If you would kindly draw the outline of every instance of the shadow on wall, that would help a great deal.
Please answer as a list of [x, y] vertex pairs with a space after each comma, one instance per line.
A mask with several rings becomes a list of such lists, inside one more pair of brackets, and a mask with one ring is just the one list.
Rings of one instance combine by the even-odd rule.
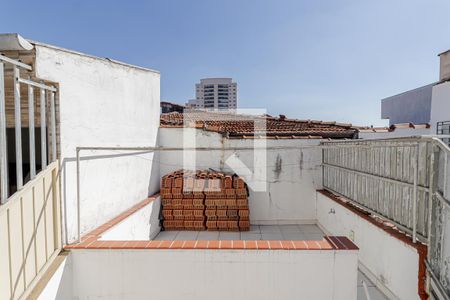
[[[71, 219], [73, 221], [71, 226], [77, 226], [77, 212], [69, 213], [69, 209], [76, 209], [76, 203], [68, 203], [68, 199], [72, 201], [76, 199], [76, 187], [72, 189], [75, 193], [69, 196], [67, 190], [68, 185], [75, 183], [76, 177], [76, 173], [72, 173], [68, 180], [68, 173], [76, 170], [76, 157], [68, 157], [63, 159], [60, 172], [63, 174], [62, 183], [62, 197], [64, 228], [64, 240], [66, 244], [73, 238], [73, 230], [69, 230], [68, 220]], [[143, 154], [148, 155], [152, 151], [138, 151], [136, 152], [132, 152], [112, 154], [80, 156], [80, 162], [117, 159], [127, 157], [136, 157], [136, 159], [142, 159], [142, 163], [151, 163], [151, 168], [149, 174], [145, 174], [149, 179], [145, 188], [147, 192], [146, 196], [150, 196], [159, 191], [159, 168], [158, 153], [154, 153], [152, 159], [142, 158]], [[140, 199], [133, 199], [132, 203], [118, 211], [113, 212], [110, 218], [114, 217], [119, 214], [124, 210], [144, 199], [138, 198]], [[106, 222], [108, 220], [95, 220], [96, 223], [94, 228]], [[98, 209], [101, 210], [101, 205], [104, 205], [103, 201], [98, 201]], [[124, 183], [123, 190], [125, 190], [124, 194], [128, 193], [126, 183]], [[126, 177], [129, 173], [124, 172], [121, 176]], [[83, 198], [83, 187], [81, 187], [82, 193]], [[102, 186], [101, 188], [107, 188], [107, 186]], [[88, 193], [90, 192], [85, 190], [84, 193]], [[80, 223], [83, 224], [83, 217]], [[80, 169], [84, 169], [82, 165]], [[150, 222], [154, 222], [154, 220], [150, 220]]]
[[162, 227], [161, 226], [160, 218], [161, 210], [161, 199], [159, 196], [157, 199], [150, 204], [151, 205], [153, 206], [151, 212], [148, 222], [149, 222], [149, 240], [153, 240], [160, 232]]

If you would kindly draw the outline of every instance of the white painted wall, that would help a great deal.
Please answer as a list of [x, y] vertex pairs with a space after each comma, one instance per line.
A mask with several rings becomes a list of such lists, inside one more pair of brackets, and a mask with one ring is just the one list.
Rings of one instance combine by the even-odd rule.
[[431, 117], [431, 129], [433, 134], [436, 134], [436, 128], [437, 122], [444, 121], [450, 121], [450, 82], [448, 81], [433, 86], [432, 94]]
[[160, 232], [159, 215], [161, 203], [159, 196], [158, 198], [136, 212], [111, 228], [102, 234], [101, 240], [149, 240], [154, 238]]
[[[346, 208], [320, 193], [317, 193], [317, 220], [326, 233], [334, 235], [343, 235], [353, 239], [356, 245], [360, 248], [359, 255], [359, 260], [362, 267], [362, 271], [383, 291], [392, 299], [396, 299], [395, 296], [406, 300], [419, 299], [418, 292], [418, 275], [419, 257], [417, 251], [412, 247], [386, 233], [386, 232], [357, 215]], [[334, 209], [335, 213], [330, 213], [330, 209]]]
[[412, 128], [398, 128], [393, 131], [389, 132], [361, 132], [358, 134], [359, 138], [366, 139], [382, 139], [391, 138], [402, 137], [415, 136], [428, 135], [433, 134], [433, 133], [430, 128], [420, 128], [416, 129]]
[[[288, 149], [267, 151], [267, 159], [261, 164], [267, 170], [267, 190], [263, 192], [250, 191], [249, 203], [250, 207], [250, 219], [253, 224], [280, 224], [315, 223], [316, 214], [315, 191], [321, 188], [321, 149], [312, 147], [319, 144], [321, 140], [291, 139], [282, 139], [278, 140], [267, 139], [267, 147], [298, 146], [308, 147], [307, 149], [297, 150]], [[254, 142], [252, 139], [227, 139], [215, 132], [210, 132], [197, 129], [193, 129], [195, 133], [197, 147], [252, 147]], [[190, 169], [205, 169], [212, 168], [229, 172], [233, 171], [224, 163], [233, 152], [224, 150], [220, 151], [199, 152], [195, 157], [196, 167], [192, 161], [188, 161], [186, 167]], [[183, 147], [183, 128], [160, 128], [159, 143], [161, 147]], [[160, 167], [161, 176], [183, 167], [183, 156], [181, 152], [161, 152]], [[237, 154], [239, 158], [248, 168], [253, 169], [253, 151], [238, 151]]]
[[73, 278], [72, 261], [72, 255], [67, 255], [62, 262], [51, 278], [49, 280], [45, 287], [37, 298], [37, 300], [61, 300], [72, 299], [73, 292], [72, 287]]
[[59, 295], [72, 294], [72, 298], [81, 300], [88, 299], [130, 299], [134, 300], [145, 299], [196, 299], [238, 300], [245, 299], [279, 299], [356, 300], [357, 274], [357, 251], [303, 250], [298, 251], [278, 250], [160, 250], [75, 250], [71, 252], [71, 274], [68, 267], [67, 277], [72, 279], [71, 285], [64, 280], [58, 290]]
[[[69, 243], [76, 238], [77, 229], [75, 149], [78, 146], [155, 146], [157, 141], [157, 133], [159, 125], [160, 77], [158, 72], [130, 66], [50, 46], [36, 44], [36, 67], [37, 77], [59, 83], [60, 115], [60, 136], [62, 172], [62, 192], [64, 208], [64, 219], [67, 225], [65, 232], [66, 239]], [[159, 182], [158, 164], [152, 164], [153, 154], [130, 155], [122, 152], [86, 151], [81, 156], [86, 158], [81, 164], [81, 228], [83, 233], [100, 225], [158, 190]]]

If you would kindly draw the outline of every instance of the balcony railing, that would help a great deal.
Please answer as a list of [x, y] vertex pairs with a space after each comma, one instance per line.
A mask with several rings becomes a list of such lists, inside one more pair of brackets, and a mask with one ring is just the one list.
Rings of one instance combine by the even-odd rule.
[[29, 182], [18, 192], [13, 195], [6, 204], [0, 206], [0, 299], [26, 299], [28, 295], [59, 253], [61, 249], [61, 217], [58, 161], [50, 164], [44, 171], [39, 173], [33, 180]]
[[450, 299], [450, 238], [449, 163], [450, 149], [440, 139], [428, 137], [395, 138], [394, 139], [323, 142], [323, 187], [331, 191], [343, 196], [355, 205], [360, 207], [394, 224], [401, 230], [410, 235], [415, 243], [418, 240], [428, 245], [428, 257], [427, 262], [430, 284], [430, 292], [439, 299]]
[[[56, 142], [56, 125], [55, 96], [57, 88], [23, 78], [21, 71], [26, 72], [32, 71], [32, 67], [16, 60], [0, 55], [0, 204], [4, 204], [11, 195], [16, 191], [20, 191], [24, 184], [25, 178], [33, 179], [37, 176], [36, 165], [36, 155], [35, 122], [36, 118], [35, 113], [35, 100], [34, 93], [36, 88], [39, 92], [39, 105], [40, 149], [40, 169], [44, 170], [48, 164], [48, 155], [51, 154], [50, 161], [55, 161], [57, 157]], [[24, 150], [22, 138], [22, 129], [28, 127], [28, 132], [29, 172], [28, 176], [24, 176], [23, 159], [23, 154]], [[5, 82], [12, 78], [13, 108], [13, 113], [8, 115], [7, 99], [5, 96]], [[7, 128], [14, 127], [15, 157], [8, 158], [8, 147]], [[11, 178], [8, 177], [9, 169], [8, 164], [12, 162], [15, 166], [14, 190], [12, 190]], [[12, 76], [5, 76], [5, 71], [7, 65], [12, 71]], [[26, 111], [26, 115], [28, 119], [28, 125], [22, 119], [22, 110]], [[27, 86], [27, 94], [21, 95], [21, 85]], [[50, 126], [47, 133], [47, 125], [48, 121]], [[22, 97], [27, 98], [27, 101], [22, 99]], [[49, 115], [47, 109], [50, 108]]]

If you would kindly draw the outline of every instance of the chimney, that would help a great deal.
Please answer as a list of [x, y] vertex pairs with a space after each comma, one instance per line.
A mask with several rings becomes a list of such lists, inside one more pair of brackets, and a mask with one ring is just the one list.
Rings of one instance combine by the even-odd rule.
[[450, 80], [450, 50], [448, 50], [438, 55], [440, 58], [440, 74], [439, 79], [441, 82]]

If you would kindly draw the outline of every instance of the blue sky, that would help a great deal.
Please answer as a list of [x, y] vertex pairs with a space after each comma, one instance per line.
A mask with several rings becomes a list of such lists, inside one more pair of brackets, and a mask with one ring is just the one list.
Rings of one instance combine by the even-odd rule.
[[17, 32], [28, 38], [59, 46], [152, 68], [161, 71], [161, 99], [181, 103], [194, 97], [194, 84], [202, 77], [232, 77], [238, 82], [240, 107], [266, 108], [271, 115], [283, 114], [293, 118], [332, 120], [364, 125], [385, 125], [386, 121], [380, 119], [380, 99], [410, 89], [438, 80], [439, 67], [437, 54], [450, 48], [450, 1], [380, 0], [252, 1], [248, 0], [170, 1], [5, 1], [0, 12], [0, 32]]

